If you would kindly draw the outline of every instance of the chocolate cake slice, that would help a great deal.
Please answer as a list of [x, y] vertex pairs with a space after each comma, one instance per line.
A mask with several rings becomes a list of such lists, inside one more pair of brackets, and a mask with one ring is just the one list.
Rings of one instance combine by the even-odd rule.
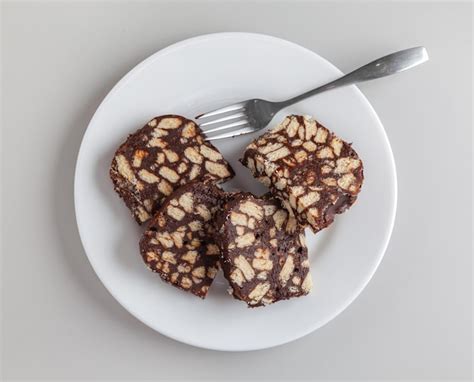
[[158, 273], [164, 281], [183, 290], [187, 291], [204, 299], [217, 272], [220, 255], [220, 250], [216, 241], [214, 221], [215, 214], [221, 209], [226, 200], [227, 194], [211, 182], [200, 182], [194, 181], [177, 189], [164, 202], [148, 225], [140, 241], [140, 252], [147, 267], [154, 272]]
[[357, 154], [350, 144], [340, 139], [323, 126], [310, 117], [292, 115], [285, 118], [283, 122], [254, 141], [247, 147], [241, 161], [253, 174], [256, 178], [270, 188], [271, 192], [280, 199], [291, 215], [296, 217], [300, 224], [311, 227], [314, 233], [332, 224], [335, 215], [343, 212], [353, 205], [361, 188], [363, 180], [363, 165]]
[[153, 119], [142, 128], [128, 137], [115, 153], [110, 170], [110, 176], [114, 184], [115, 190], [124, 201], [138, 223], [141, 224], [149, 220], [159, 208], [164, 199], [179, 187], [193, 180], [211, 179], [218, 184], [233, 177], [234, 173], [231, 167], [214, 146], [204, 140], [201, 129], [192, 121], [177, 115], [165, 115]]
[[218, 215], [216, 222], [218, 229], [218, 243], [221, 253], [224, 275], [229, 282], [232, 295], [237, 299], [244, 301], [251, 307], [262, 306], [283, 300], [308, 294], [312, 286], [312, 282], [304, 233], [303, 229], [281, 204], [278, 200], [270, 196], [258, 198], [248, 193], [240, 193], [225, 204], [223, 212]]

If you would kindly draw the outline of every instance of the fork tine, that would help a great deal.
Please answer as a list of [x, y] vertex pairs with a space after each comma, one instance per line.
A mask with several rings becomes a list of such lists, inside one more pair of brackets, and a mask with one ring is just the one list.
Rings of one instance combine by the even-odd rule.
[[221, 139], [228, 138], [245, 134], [254, 132], [256, 131], [254, 127], [249, 126], [236, 131], [234, 131], [210, 137], [206, 137], [205, 140], [208, 141], [217, 140]]
[[231, 123], [204, 131], [205, 135], [206, 134], [219, 131], [226, 130], [231, 128], [240, 126], [247, 125], [249, 124], [248, 120], [244, 119], [246, 120], [242, 120], [235, 122]]
[[228, 106], [206, 113], [199, 115], [195, 117], [197, 119], [206, 118], [222, 114], [233, 111], [237, 111], [243, 109], [245, 104], [242, 102], [236, 104]]
[[215, 124], [228, 121], [234, 119], [241, 117], [245, 117], [247, 115], [243, 112], [239, 112], [229, 116], [221, 118], [211, 120], [207, 122], [201, 123], [200, 126], [201, 128]]

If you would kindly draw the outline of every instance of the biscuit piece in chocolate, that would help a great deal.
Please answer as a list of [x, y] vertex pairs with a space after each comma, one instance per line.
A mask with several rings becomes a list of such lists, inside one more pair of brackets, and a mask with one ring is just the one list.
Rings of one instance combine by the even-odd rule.
[[116, 152], [111, 165], [110, 174], [115, 190], [123, 199], [138, 223], [142, 224], [151, 218], [158, 209], [163, 200], [177, 188], [193, 180], [213, 179], [217, 184], [233, 177], [234, 173], [230, 166], [214, 146], [205, 141], [200, 128], [192, 121], [178, 115], [166, 115], [153, 119], [141, 129], [129, 136]]
[[171, 196], [166, 199], [156, 214], [149, 223], [140, 241], [140, 251], [144, 261], [149, 269], [159, 274], [163, 280], [179, 288], [190, 292], [204, 299], [217, 272], [220, 252], [215, 240], [214, 221], [214, 214], [222, 207], [227, 194], [211, 182], [192, 182], [175, 190]]
[[241, 162], [248, 167], [256, 178], [270, 188], [271, 192], [280, 199], [291, 215], [295, 216], [301, 225], [310, 226], [315, 233], [333, 222], [335, 214], [339, 214], [345, 211], [355, 202], [363, 181], [363, 165], [357, 154], [350, 144], [346, 143], [310, 117], [292, 115], [285, 118], [283, 122], [254, 141], [247, 147]]
[[216, 218], [216, 227], [218, 227], [218, 240], [222, 258], [221, 263], [226, 279], [230, 282], [231, 292], [234, 297], [247, 303], [249, 307], [263, 306], [275, 302], [308, 294], [312, 286], [312, 282], [303, 227], [299, 226], [277, 199], [269, 197], [258, 198], [248, 193], [241, 193], [225, 204], [223, 212]]

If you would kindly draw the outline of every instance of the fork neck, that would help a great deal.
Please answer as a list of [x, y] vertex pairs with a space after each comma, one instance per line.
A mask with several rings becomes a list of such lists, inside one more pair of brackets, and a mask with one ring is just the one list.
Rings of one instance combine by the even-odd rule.
[[342, 77], [319, 87], [311, 90], [299, 95], [284, 101], [276, 102], [276, 105], [281, 109], [299, 102], [305, 99], [310, 97], [335, 88], [346, 85], [350, 83], [350, 79]]

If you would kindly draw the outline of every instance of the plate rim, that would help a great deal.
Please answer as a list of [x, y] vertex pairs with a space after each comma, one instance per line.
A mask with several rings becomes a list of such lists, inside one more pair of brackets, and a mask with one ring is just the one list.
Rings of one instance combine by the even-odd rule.
[[315, 56], [343, 76], [343, 72], [338, 67], [317, 53], [294, 42], [281, 38], [265, 34], [246, 32], [219, 32], [200, 35], [179, 41], [157, 51], [141, 61], [126, 73], [111, 89], [99, 104], [88, 124], [81, 141], [76, 161], [74, 175], [74, 211], [80, 240], [86, 256], [94, 271], [104, 287], [110, 294], [129, 314], [153, 330], [176, 341], [200, 348], [221, 351], [251, 351], [272, 348], [297, 340], [323, 327], [338, 316], [356, 300], [372, 279], [386, 253], [394, 227], [398, 201], [398, 183], [395, 159], [386, 131], [376, 111], [360, 89], [356, 86], [352, 85], [358, 95], [375, 121], [379, 126], [388, 151], [389, 162], [393, 176], [393, 198], [389, 215], [389, 224], [376, 261], [372, 266], [365, 281], [357, 288], [349, 299], [340, 305], [340, 308], [321, 323], [315, 323], [291, 338], [278, 341], [270, 345], [244, 346], [230, 346], [225, 348], [216, 346], [210, 346], [188, 338], [183, 338], [166, 330], [159, 329], [145, 320], [138, 314], [124, 304], [118, 296], [106, 285], [89, 254], [90, 250], [81, 228], [80, 206], [78, 200], [80, 172], [85, 142], [97, 117], [105, 106], [110, 98], [116, 94], [118, 90], [143, 69], [157, 59], [175, 50], [196, 42], [215, 39], [221, 39], [238, 36], [255, 39], [274, 40], [282, 44], [286, 44]]

